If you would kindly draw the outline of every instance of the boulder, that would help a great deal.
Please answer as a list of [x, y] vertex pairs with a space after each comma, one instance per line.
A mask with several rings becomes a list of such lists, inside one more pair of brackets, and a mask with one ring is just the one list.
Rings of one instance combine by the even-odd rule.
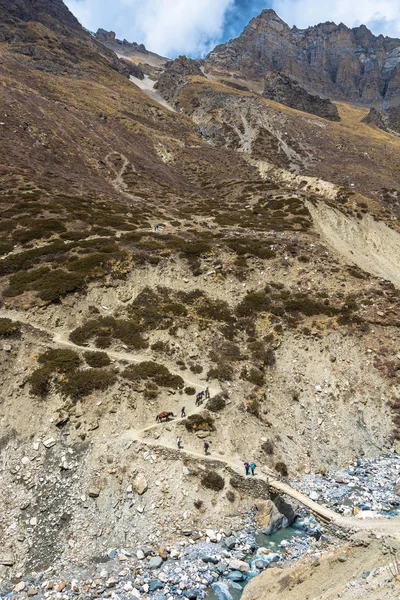
[[151, 558], [149, 562], [149, 568], [152, 569], [157, 569], [161, 567], [163, 563], [163, 558], [160, 556], [156, 556], [152, 558]]
[[234, 559], [229, 562], [229, 568], [234, 571], [239, 571], [243, 573], [245, 573], [250, 570], [250, 566], [247, 562], [236, 559]]
[[256, 507], [257, 511], [256, 516], [257, 525], [266, 535], [270, 535], [282, 528], [289, 526], [296, 519], [296, 514], [291, 504], [287, 502], [280, 496], [276, 496], [273, 501], [260, 499], [256, 501]]
[[224, 544], [227, 548], [231, 550], [236, 547], [237, 539], [232, 536], [228, 537], [227, 536], [224, 540]]
[[235, 582], [244, 581], [246, 578], [245, 574], [240, 571], [232, 571], [226, 575], [226, 579], [228, 579]]
[[200, 595], [201, 597], [201, 592], [199, 589], [195, 588], [190, 588], [184, 592], [184, 596], [188, 598], [190, 600], [196, 600]]
[[146, 479], [144, 475], [140, 473], [135, 477], [133, 484], [133, 486], [135, 490], [139, 495], [143, 495], [148, 489], [148, 484]]
[[164, 586], [164, 584], [158, 579], [154, 579], [150, 581], [149, 586], [149, 591], [152, 592], [163, 588]]
[[1, 550], [0, 548], [0, 565], [11, 567], [15, 564], [15, 558], [12, 552], [7, 550]]
[[261, 529], [264, 534], [270, 535], [282, 528], [284, 521], [284, 516], [278, 510], [274, 503], [270, 500], [256, 500], [256, 507], [257, 511], [256, 516], [257, 527]]

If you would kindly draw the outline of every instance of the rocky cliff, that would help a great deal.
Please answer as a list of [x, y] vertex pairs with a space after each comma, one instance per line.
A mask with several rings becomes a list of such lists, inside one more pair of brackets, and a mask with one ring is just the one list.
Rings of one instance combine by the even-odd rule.
[[291, 28], [272, 10], [264, 10], [258, 17], [254, 18], [239, 37], [217, 47], [207, 56], [206, 67], [207, 72], [228, 72], [253, 80], [262, 80], [268, 71], [277, 70], [293, 77], [308, 90], [333, 99], [339, 99], [368, 104], [378, 103], [384, 100], [394, 104], [400, 98], [400, 40], [374, 35], [364, 25], [351, 29], [342, 24], [338, 25], [329, 22], [305, 29]]
[[263, 95], [264, 97], [298, 110], [316, 115], [334, 121], [339, 121], [340, 119], [337, 107], [328, 99], [324, 99], [317, 95], [310, 94], [293, 79], [276, 71], [270, 71], [265, 76], [265, 85]]

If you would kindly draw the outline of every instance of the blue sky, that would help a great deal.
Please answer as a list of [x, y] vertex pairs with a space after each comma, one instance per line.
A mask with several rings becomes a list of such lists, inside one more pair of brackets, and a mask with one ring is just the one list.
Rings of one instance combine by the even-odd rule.
[[85, 27], [94, 31], [99, 27], [115, 31], [118, 37], [145, 44], [147, 48], [165, 56], [174, 57], [180, 54], [192, 56], [203, 56], [216, 45], [240, 34], [251, 18], [259, 14], [265, 8], [272, 8], [290, 25], [296, 25], [301, 28], [327, 21], [342, 22], [351, 27], [364, 23], [376, 34], [382, 34], [400, 38], [400, 0], [329, 0], [188, 0], [126, 0], [65, 0], [67, 5]]

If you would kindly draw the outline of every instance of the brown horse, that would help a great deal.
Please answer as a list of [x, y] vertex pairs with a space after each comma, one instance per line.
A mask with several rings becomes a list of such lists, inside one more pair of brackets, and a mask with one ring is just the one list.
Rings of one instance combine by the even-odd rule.
[[156, 418], [156, 422], [162, 423], [161, 422], [170, 420], [170, 418], [174, 418], [174, 416], [173, 412], [169, 412], [164, 411], [160, 413], [159, 413]]

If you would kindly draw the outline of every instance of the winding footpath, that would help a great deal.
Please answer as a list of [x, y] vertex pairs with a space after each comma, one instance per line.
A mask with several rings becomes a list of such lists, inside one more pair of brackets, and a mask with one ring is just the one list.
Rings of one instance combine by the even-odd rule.
[[[269, 470], [265, 469], [266, 475], [257, 475], [256, 479], [262, 480], [275, 490], [290, 497], [307, 508], [325, 521], [340, 527], [371, 532], [380, 535], [391, 536], [400, 539], [400, 517], [390, 518], [382, 517], [366, 520], [361, 520], [354, 517], [345, 517], [323, 505], [319, 504], [281, 480], [276, 479], [276, 474]], [[46, 333], [51, 338], [52, 342], [37, 342], [41, 345], [48, 347], [52, 343], [60, 347], [66, 347], [81, 351], [86, 350], [98, 351], [97, 347], [89, 345], [80, 346], [70, 341], [63, 330], [51, 330], [41, 326], [33, 324], [27, 315], [14, 310], [0, 309], [0, 318], [8, 318], [14, 322], [18, 321]], [[149, 446], [165, 448], [169, 450], [177, 450], [175, 444], [146, 439], [146, 433], [165, 427], [166, 423], [154, 423], [141, 429], [134, 429], [124, 432], [120, 437], [120, 443], [140, 442]], [[179, 452], [193, 458], [221, 463], [231, 468], [238, 473], [242, 473], [243, 463], [239, 457], [235, 460], [217, 455], [206, 455], [183, 448]], [[107, 350], [107, 354], [116, 360], [126, 361], [136, 364], [150, 359], [147, 355]], [[198, 390], [204, 389], [205, 382], [184, 377], [179, 373], [186, 384], [193, 386]], [[196, 407], [194, 397], [188, 407], [187, 416], [199, 413], [203, 410], [202, 406]], [[211, 396], [221, 392], [219, 386], [209, 386]], [[178, 424], [186, 419], [176, 418], [169, 424]]]

